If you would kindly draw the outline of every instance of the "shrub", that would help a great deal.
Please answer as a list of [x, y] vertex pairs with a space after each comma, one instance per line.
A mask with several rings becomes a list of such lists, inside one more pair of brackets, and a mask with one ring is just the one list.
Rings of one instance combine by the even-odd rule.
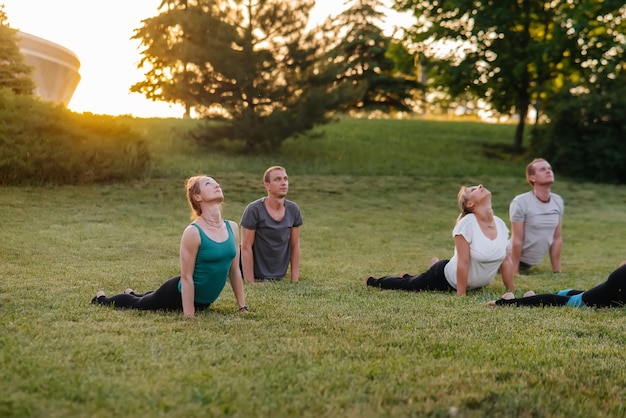
[[141, 136], [110, 116], [74, 113], [61, 106], [56, 106], [28, 96], [19, 96], [6, 89], [0, 91], [0, 184], [40, 184], [44, 183], [59, 184], [77, 184], [128, 180], [142, 177], [150, 159], [147, 147]]
[[551, 122], [535, 131], [531, 140], [531, 149], [535, 154], [545, 156], [560, 173], [568, 176], [597, 182], [626, 184], [626, 166], [624, 162], [626, 155], [626, 88], [617, 81], [606, 85], [603, 90], [576, 96], [568, 93], [560, 98], [548, 112]]

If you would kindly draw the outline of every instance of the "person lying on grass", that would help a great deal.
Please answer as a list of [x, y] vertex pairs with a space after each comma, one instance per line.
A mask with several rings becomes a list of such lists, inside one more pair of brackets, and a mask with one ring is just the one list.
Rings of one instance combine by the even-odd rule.
[[481, 185], [468, 187], [462, 186], [458, 194], [458, 202], [461, 212], [452, 233], [455, 245], [454, 254], [451, 259], [440, 260], [436, 258], [431, 259], [429, 269], [425, 272], [414, 276], [407, 274], [399, 276], [387, 276], [379, 278], [367, 277], [366, 285], [383, 289], [395, 289], [411, 291], [455, 291], [459, 296], [464, 296], [468, 290], [485, 287], [493, 282], [499, 269], [507, 290], [514, 290], [513, 269], [508, 248], [508, 229], [504, 221], [493, 213], [491, 202], [491, 192]]
[[513, 293], [508, 292], [504, 294], [500, 300], [487, 302], [491, 306], [553, 306], [594, 307], [598, 308], [613, 307], [622, 307], [626, 305], [626, 261], [623, 261], [618, 268], [609, 275], [606, 281], [586, 291], [570, 289], [561, 290], [555, 294], [536, 294], [532, 291], [526, 292], [522, 298], [515, 298]]
[[247, 312], [242, 278], [239, 266], [239, 230], [236, 222], [222, 219], [221, 208], [224, 198], [221, 187], [213, 178], [203, 175], [188, 178], [186, 185], [187, 198], [192, 212], [191, 218], [193, 222], [184, 230], [180, 244], [180, 256], [181, 274], [166, 281], [155, 291], [139, 294], [128, 288], [123, 293], [107, 298], [104, 291], [99, 291], [91, 302], [100, 305], [111, 305], [117, 308], [130, 308], [144, 310], [180, 310], [188, 317], [193, 317], [196, 310], [204, 310], [217, 299], [224, 287], [228, 275], [240, 312]]

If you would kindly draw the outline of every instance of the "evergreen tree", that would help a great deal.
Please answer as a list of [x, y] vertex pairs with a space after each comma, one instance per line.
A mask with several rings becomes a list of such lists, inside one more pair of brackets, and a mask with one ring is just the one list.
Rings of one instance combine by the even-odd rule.
[[295, 4], [277, 0], [210, 1], [206, 0], [166, 0], [160, 5], [160, 15], [143, 21], [143, 25], [135, 34], [145, 48], [140, 66], [147, 67], [146, 80], [133, 86], [132, 90], [141, 92], [152, 99], [185, 104], [202, 116], [213, 121], [205, 125], [198, 137], [209, 142], [224, 139], [243, 141], [246, 153], [276, 147], [289, 137], [305, 133], [317, 124], [329, 121], [333, 111], [344, 100], [341, 88], [334, 83], [333, 65], [321, 60], [320, 39], [305, 30], [313, 0], [300, 0]]
[[144, 20], [143, 26], [136, 30], [133, 39], [139, 39], [144, 47], [138, 67], [147, 69], [144, 80], [131, 86], [130, 91], [144, 94], [148, 99], [179, 104], [185, 106], [185, 117], [189, 117], [192, 108], [199, 103], [198, 95], [203, 89], [202, 69], [203, 49], [217, 22], [209, 12], [203, 13], [200, 6], [189, 7], [186, 1], [163, 1], [159, 8], [162, 12], [158, 16]]
[[9, 26], [7, 16], [4, 10], [4, 5], [0, 5], [0, 87], [9, 88], [16, 94], [27, 95], [32, 95], [35, 88], [35, 84], [31, 77], [32, 72], [32, 68], [25, 63], [24, 57], [19, 48], [17, 37], [17, 31]]
[[385, 14], [379, 10], [384, 6], [380, 0], [353, 0], [346, 3], [349, 7], [326, 23], [326, 28], [331, 28], [331, 38], [337, 40], [329, 55], [333, 61], [343, 64], [338, 80], [344, 83], [351, 84], [356, 92], [355, 99], [343, 105], [344, 110], [361, 111], [376, 111], [391, 112], [395, 111], [412, 112], [415, 104], [415, 99], [422, 85], [418, 82], [414, 64], [407, 68], [406, 49], [399, 43], [384, 35], [380, 26], [384, 24]]

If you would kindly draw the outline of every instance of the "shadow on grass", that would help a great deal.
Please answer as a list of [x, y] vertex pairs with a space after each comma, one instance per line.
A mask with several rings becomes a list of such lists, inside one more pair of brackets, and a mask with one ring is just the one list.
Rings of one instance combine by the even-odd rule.
[[527, 150], [523, 148], [521, 152], [515, 150], [514, 145], [502, 144], [497, 144], [484, 142], [479, 144], [485, 157], [490, 160], [518, 162], [525, 162], [526, 160], [530, 161], [530, 157]]

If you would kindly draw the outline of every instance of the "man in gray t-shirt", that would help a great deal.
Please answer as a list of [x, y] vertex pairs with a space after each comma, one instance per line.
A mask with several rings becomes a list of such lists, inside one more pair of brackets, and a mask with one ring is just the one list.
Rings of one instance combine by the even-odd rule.
[[288, 189], [288, 177], [284, 167], [274, 166], [267, 169], [264, 175], [264, 186], [267, 192], [267, 196], [254, 201], [245, 208], [240, 224], [242, 233], [241, 244], [241, 259], [242, 273], [245, 280], [252, 283], [257, 279], [279, 279], [285, 276], [290, 265], [290, 279], [295, 282], [299, 280], [300, 244], [300, 227], [303, 223], [299, 207], [296, 203], [285, 199]]
[[512, 233], [511, 240], [511, 255], [515, 273], [524, 272], [541, 262], [546, 253], [549, 253], [553, 272], [560, 273], [561, 263], [560, 259], [562, 244], [561, 230], [564, 211], [564, 202], [560, 196], [551, 192], [551, 186], [555, 180], [550, 164], [543, 159], [535, 159], [527, 166], [526, 177], [533, 190], [516, 196], [510, 204], [509, 212]]

